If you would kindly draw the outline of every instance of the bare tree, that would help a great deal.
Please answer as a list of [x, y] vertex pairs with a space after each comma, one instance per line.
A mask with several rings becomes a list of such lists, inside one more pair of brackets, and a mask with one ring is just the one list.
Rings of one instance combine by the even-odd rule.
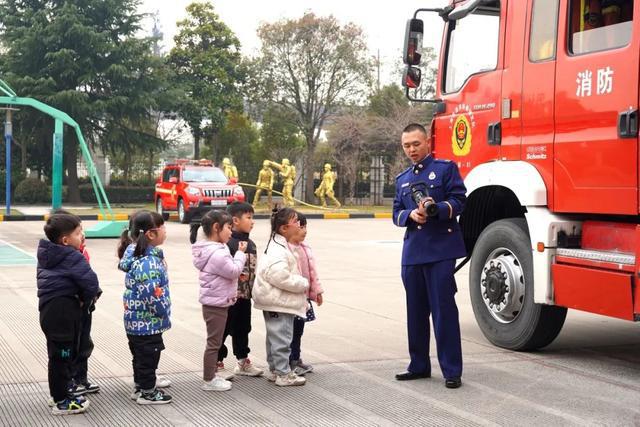
[[255, 77], [264, 99], [281, 105], [295, 112], [296, 124], [305, 140], [306, 156], [305, 168], [306, 182], [306, 196], [309, 200], [313, 194], [313, 164], [311, 160], [327, 118], [335, 112], [336, 107], [363, 97], [370, 81], [372, 65], [361, 28], [351, 23], [341, 26], [333, 16], [319, 17], [310, 12], [298, 19], [284, 19], [274, 23], [264, 24], [257, 30], [262, 43], [261, 56], [255, 60]]
[[347, 113], [336, 118], [330, 127], [328, 141], [332, 151], [332, 156], [336, 164], [338, 165], [342, 175], [341, 178], [349, 183], [349, 203], [353, 204], [357, 188], [357, 175], [363, 160], [368, 157], [369, 153], [367, 147], [370, 120], [364, 112], [358, 111]]

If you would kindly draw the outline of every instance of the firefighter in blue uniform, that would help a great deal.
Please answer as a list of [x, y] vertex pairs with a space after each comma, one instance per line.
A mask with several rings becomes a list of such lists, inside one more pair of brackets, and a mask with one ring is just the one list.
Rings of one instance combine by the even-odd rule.
[[427, 132], [421, 124], [410, 124], [402, 132], [402, 148], [414, 164], [396, 177], [396, 191], [393, 206], [393, 223], [400, 227], [406, 227], [402, 255], [402, 279], [406, 293], [408, 338], [411, 361], [406, 371], [395, 375], [397, 380], [410, 380], [430, 377], [429, 341], [430, 331], [429, 316], [432, 315], [439, 363], [448, 388], [457, 388], [461, 386], [462, 360], [460, 330], [455, 295], [457, 289], [454, 277], [455, 260], [466, 255], [462, 234], [456, 218], [463, 210], [466, 190], [456, 164], [447, 160], [437, 160], [433, 158]]

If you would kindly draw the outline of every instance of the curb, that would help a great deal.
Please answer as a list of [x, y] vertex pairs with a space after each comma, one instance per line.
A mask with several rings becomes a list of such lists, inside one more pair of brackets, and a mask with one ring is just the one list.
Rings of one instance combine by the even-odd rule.
[[[389, 219], [392, 217], [391, 213], [350, 213], [333, 212], [321, 214], [304, 214], [308, 219]], [[4, 215], [0, 214], [0, 222], [35, 221], [46, 221], [49, 215]], [[129, 219], [129, 214], [115, 214], [113, 218], [99, 214], [96, 215], [78, 215], [82, 221], [112, 220], [125, 221]], [[270, 214], [258, 214], [254, 215], [254, 219], [270, 219]], [[171, 218], [176, 220], [177, 216], [172, 215]]]

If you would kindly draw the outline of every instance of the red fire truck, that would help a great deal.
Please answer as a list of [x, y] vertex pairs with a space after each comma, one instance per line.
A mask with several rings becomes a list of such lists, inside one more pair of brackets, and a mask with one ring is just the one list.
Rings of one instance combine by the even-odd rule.
[[211, 209], [225, 209], [227, 205], [235, 201], [245, 201], [245, 196], [241, 186], [233, 179], [229, 180], [220, 168], [214, 167], [213, 162], [209, 160], [191, 160], [181, 159], [165, 166], [161, 175], [156, 182], [154, 198], [157, 212], [168, 218], [168, 211], [177, 211], [179, 220], [183, 223], [187, 223], [195, 217]]
[[402, 79], [409, 97], [420, 84], [420, 64], [425, 21], [422, 14], [437, 14], [445, 22], [434, 98], [434, 111], [430, 137], [435, 156], [457, 162], [468, 188], [468, 200], [460, 221], [471, 262], [469, 273], [471, 299], [476, 320], [487, 339], [497, 346], [519, 350], [540, 348], [551, 343], [562, 329], [568, 308], [634, 321], [640, 321], [640, 232], [638, 118], [640, 51], [640, 24], [640, 0], [455, 0], [441, 9], [420, 9], [407, 24], [404, 57], [407, 68]]

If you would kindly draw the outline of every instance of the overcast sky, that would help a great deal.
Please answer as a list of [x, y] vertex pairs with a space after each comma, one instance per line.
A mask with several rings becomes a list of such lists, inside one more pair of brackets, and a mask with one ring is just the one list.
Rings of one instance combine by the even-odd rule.
[[[399, 77], [393, 74], [401, 60], [401, 54], [406, 20], [412, 16], [415, 9], [422, 7], [436, 7], [447, 2], [442, 0], [398, 0], [394, 2], [386, 2], [381, 6], [373, 6], [372, 2], [357, 0], [282, 0], [256, 1], [218, 0], [212, 2], [218, 15], [236, 35], [242, 44], [242, 50], [245, 55], [253, 55], [259, 50], [259, 42], [256, 31], [261, 22], [273, 22], [283, 18], [297, 18], [303, 15], [305, 11], [311, 11], [320, 16], [334, 15], [342, 24], [352, 22], [363, 28], [372, 55], [376, 55], [379, 48], [382, 67], [382, 84], [399, 83]], [[149, 13], [158, 12], [164, 39], [164, 52], [168, 51], [173, 46], [173, 37], [176, 32], [176, 22], [185, 17], [185, 7], [193, 1], [185, 0], [159, 1], [155, 0], [143, 0], [141, 12]], [[437, 46], [438, 51], [441, 35], [441, 26], [438, 19], [434, 17], [425, 24], [425, 45]]]

